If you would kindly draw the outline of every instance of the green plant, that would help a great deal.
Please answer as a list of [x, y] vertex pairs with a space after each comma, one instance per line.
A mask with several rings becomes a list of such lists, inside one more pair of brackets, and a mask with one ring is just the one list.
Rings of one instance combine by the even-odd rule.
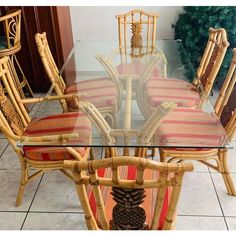
[[225, 29], [227, 33], [228, 40], [230, 44], [225, 57], [221, 68], [219, 73], [217, 77], [217, 82], [221, 85], [224, 78], [227, 72], [230, 62], [232, 58], [232, 48], [236, 47], [236, 7], [230, 6], [193, 6], [186, 6], [183, 13], [179, 15], [179, 18], [174, 26], [175, 32], [175, 39], [181, 39], [189, 57], [195, 68], [195, 70], [198, 66], [208, 39], [208, 30], [210, 27], [217, 28], [221, 27]]

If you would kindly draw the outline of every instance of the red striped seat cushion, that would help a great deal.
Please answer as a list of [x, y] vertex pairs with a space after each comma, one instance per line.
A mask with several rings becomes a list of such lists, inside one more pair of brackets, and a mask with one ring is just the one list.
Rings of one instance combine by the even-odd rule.
[[[150, 227], [151, 220], [153, 216], [155, 205], [156, 198], [157, 194], [157, 189], [145, 189], [145, 194], [146, 196], [143, 203], [142, 202], [141, 207], [145, 210], [146, 214], [146, 222]], [[111, 187], [102, 186], [101, 189], [102, 193], [102, 197], [104, 201], [108, 221], [112, 220], [112, 210], [116, 203], [113, 199], [111, 193]], [[119, 168], [120, 178], [124, 179], [128, 179], [130, 180], [135, 179], [136, 175], [136, 168], [132, 166], [123, 166]], [[163, 228], [164, 221], [167, 213], [169, 201], [170, 200], [171, 188], [169, 187], [165, 194], [165, 198], [164, 200], [160, 218], [159, 223], [159, 229]], [[89, 202], [93, 213], [97, 221], [100, 226], [98, 213], [97, 211], [95, 198], [93, 193], [91, 190], [91, 186], [88, 187]], [[146, 169], [144, 172], [144, 179], [151, 179], [158, 178], [159, 172]], [[100, 177], [111, 178], [111, 168], [105, 169], [98, 169], [98, 176]]]
[[157, 142], [161, 145], [169, 146], [198, 147], [216, 147], [220, 145], [225, 141], [226, 137], [226, 133], [219, 120], [215, 117], [203, 111], [195, 109], [187, 108], [177, 108], [170, 112], [161, 124], [156, 133], [157, 138]]
[[[69, 113], [65, 113], [58, 115], [54, 115], [35, 119], [31, 121], [24, 134], [28, 136], [41, 136], [61, 134], [70, 133], [78, 133], [79, 137], [78, 138], [74, 138], [69, 141], [71, 143], [73, 142], [82, 144], [87, 145], [90, 143], [91, 135], [91, 124], [89, 120], [84, 113], [74, 112]], [[72, 159], [74, 158], [63, 148], [61, 147], [26, 147], [26, 145], [23, 149], [25, 156], [30, 159], [40, 161], [54, 161]], [[85, 152], [85, 147], [79, 147], [75, 149], [77, 150], [82, 157]]]
[[[116, 105], [117, 103], [118, 95], [118, 91], [116, 86], [113, 81], [112, 81], [108, 78], [98, 78], [96, 79], [86, 80], [78, 82], [72, 84], [66, 88], [64, 93], [66, 94], [79, 93], [87, 93], [87, 96], [83, 97], [80, 98], [80, 101], [88, 101], [94, 104], [97, 108], [108, 107], [112, 107]], [[76, 109], [77, 107], [75, 102], [74, 99], [68, 99], [67, 102], [68, 107], [73, 108], [71, 109]]]
[[151, 79], [147, 81], [145, 89], [146, 95], [146, 99], [148, 103], [152, 107], [156, 107], [162, 103], [163, 102], [172, 102], [176, 103], [178, 107], [196, 107], [198, 104], [200, 100], [199, 92], [197, 90], [193, 85], [185, 81], [176, 79], [168, 78], [160, 78], [152, 77]]
[[[119, 74], [122, 75], [126, 74], [133, 75], [141, 75], [141, 74], [144, 70], [146, 66], [144, 63], [137, 62], [134, 62], [130, 63], [125, 63], [119, 64], [116, 68]], [[160, 76], [158, 68], [157, 67], [153, 69], [152, 75], [156, 77]]]

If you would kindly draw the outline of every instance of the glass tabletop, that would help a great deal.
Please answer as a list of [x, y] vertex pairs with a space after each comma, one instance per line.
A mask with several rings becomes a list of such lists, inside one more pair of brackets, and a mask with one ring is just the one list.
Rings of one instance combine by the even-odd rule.
[[[222, 148], [229, 145], [225, 131], [221, 123], [214, 118], [214, 109], [208, 96], [201, 89], [201, 108], [198, 109], [192, 108], [191, 112], [197, 111], [203, 115], [206, 123], [211, 123], [214, 119], [214, 135], [210, 143], [203, 139], [195, 141], [190, 136], [169, 141], [163, 141], [163, 138], [158, 137], [159, 133], [164, 132], [162, 126], [166, 123], [166, 119], [171, 122], [169, 116], [176, 113], [178, 104], [164, 100], [157, 107], [151, 107], [144, 101], [150, 80], [161, 79], [162, 83], [166, 81], [176, 81], [176, 79], [190, 84], [194, 81], [195, 72], [180, 40], [157, 40], [155, 44], [155, 48], [145, 47], [133, 49], [131, 48], [119, 48], [119, 41], [78, 41], [71, 52], [60, 71], [60, 76], [66, 81], [67, 87], [65, 90], [68, 94], [76, 92], [79, 92], [79, 112], [85, 114], [91, 122], [92, 126], [91, 131], [91, 139], [83, 140], [76, 139], [76, 134], [80, 135], [77, 129], [72, 128], [71, 135], [62, 137], [57, 140], [48, 138], [46, 142], [40, 143], [25, 141], [20, 142], [18, 146], [71, 146], [76, 147], [87, 146], [138, 147], [195, 148]], [[46, 101], [42, 103], [33, 117], [38, 117], [45, 113], [46, 108], [50, 113], [56, 105], [47, 101], [51, 105], [45, 105]], [[193, 136], [200, 135], [200, 131], [192, 128]], [[181, 129], [181, 122], [175, 122], [175, 126], [176, 130]], [[47, 95], [48, 96], [52, 95], [54, 88], [53, 84]], [[74, 127], [78, 126], [79, 118], [74, 123]], [[209, 136], [206, 131], [205, 137]], [[192, 121], [187, 119], [187, 123]]]

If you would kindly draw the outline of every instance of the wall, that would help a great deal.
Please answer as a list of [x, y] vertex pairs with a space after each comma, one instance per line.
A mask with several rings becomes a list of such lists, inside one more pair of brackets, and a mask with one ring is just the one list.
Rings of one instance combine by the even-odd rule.
[[172, 28], [171, 29], [171, 24], [174, 24], [178, 18], [179, 13], [183, 12], [183, 7], [179, 6], [175, 6], [157, 7], [159, 6], [137, 7], [134, 6], [130, 7], [107, 7], [101, 6], [91, 7], [74, 6], [70, 7], [72, 27], [74, 41], [79, 40], [114, 40], [118, 39], [117, 24], [117, 19], [115, 19], [115, 15], [125, 13], [133, 9], [137, 8], [145, 10], [151, 12], [157, 12], [160, 16], [157, 22], [157, 39], [172, 39], [174, 36], [174, 32]]

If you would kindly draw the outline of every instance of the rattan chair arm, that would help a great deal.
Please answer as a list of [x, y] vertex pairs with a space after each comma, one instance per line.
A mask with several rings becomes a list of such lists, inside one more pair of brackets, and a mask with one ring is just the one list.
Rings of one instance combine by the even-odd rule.
[[16, 141], [20, 140], [21, 136], [17, 135], [16, 135], [10, 131], [10, 130], [3, 126], [0, 126], [0, 131], [4, 133], [5, 135], [6, 133], [6, 136], [15, 141]]
[[75, 94], [61, 95], [49, 96], [37, 98], [33, 98], [21, 99], [21, 102], [24, 104], [37, 103], [46, 101], [57, 100], [65, 99], [78, 98], [82, 96], [87, 96], [87, 93], [79, 93]]
[[1, 125], [0, 130], [8, 136], [6, 137], [8, 137], [13, 140], [23, 142], [49, 142], [50, 145], [50, 141], [58, 141], [66, 143], [69, 140], [67, 139], [78, 138], [79, 136], [79, 134], [77, 133], [72, 133], [55, 135], [39, 136], [27, 136], [21, 135], [23, 136], [16, 135], [6, 128], [7, 127], [2, 126]]
[[70, 139], [74, 138], [78, 138], [79, 136], [79, 134], [77, 133], [65, 133], [67, 134], [52, 135], [36, 136], [24, 136], [24, 135], [20, 137], [19, 141], [30, 142], [45, 142], [56, 141], [65, 143]]

